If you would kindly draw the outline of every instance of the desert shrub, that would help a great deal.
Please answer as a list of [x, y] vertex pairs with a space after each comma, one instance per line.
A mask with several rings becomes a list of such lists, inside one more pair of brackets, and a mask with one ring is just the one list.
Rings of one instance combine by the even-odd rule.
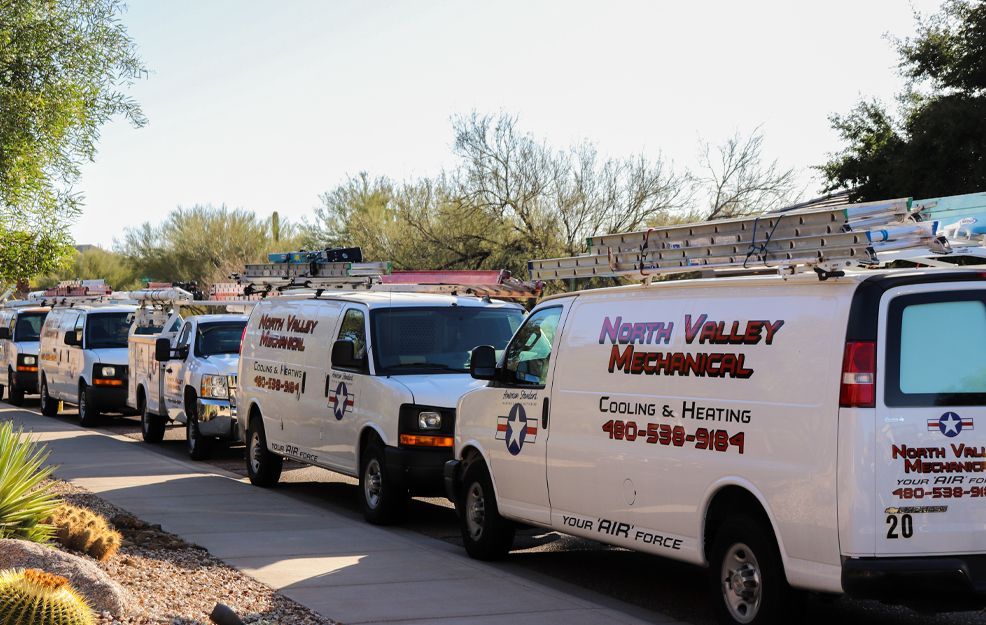
[[29, 439], [21, 429], [15, 430], [10, 422], [0, 423], [0, 538], [16, 538], [45, 543], [51, 538], [52, 528], [43, 522], [60, 501], [44, 487], [43, 483], [53, 471], [53, 467], [44, 465], [49, 455], [45, 447]]
[[100, 561], [105, 561], [117, 552], [122, 542], [122, 535], [112, 528], [104, 517], [87, 509], [67, 504], [62, 504], [53, 510], [50, 516], [44, 522], [53, 527], [55, 539], [67, 548], [87, 554]]

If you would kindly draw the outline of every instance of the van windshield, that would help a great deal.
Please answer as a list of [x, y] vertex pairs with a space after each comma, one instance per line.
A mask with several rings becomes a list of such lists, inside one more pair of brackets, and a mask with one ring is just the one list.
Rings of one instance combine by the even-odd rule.
[[198, 325], [196, 337], [195, 353], [200, 356], [207, 356], [221, 354], [235, 354], [239, 353], [242, 336], [246, 321], [235, 322], [221, 322], [203, 323]]
[[86, 323], [85, 349], [116, 348], [126, 348], [128, 344], [128, 334], [132, 319], [132, 313], [126, 312], [119, 313], [89, 313]]
[[495, 308], [450, 306], [446, 307], [407, 307], [373, 310], [371, 315], [372, 342], [377, 375], [394, 375], [448, 373], [462, 373], [468, 371], [471, 352], [477, 346], [490, 345], [499, 350], [504, 348], [525, 316], [520, 308]]
[[17, 318], [13, 340], [20, 342], [34, 342], [39, 341], [41, 329], [47, 315], [46, 311], [36, 313], [20, 313]]

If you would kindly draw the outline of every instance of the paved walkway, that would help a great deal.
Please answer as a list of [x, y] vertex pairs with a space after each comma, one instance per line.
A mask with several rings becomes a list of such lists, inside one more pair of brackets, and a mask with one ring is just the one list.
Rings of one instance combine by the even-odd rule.
[[508, 572], [501, 566], [470, 560], [461, 548], [399, 528], [376, 527], [272, 490], [257, 489], [241, 478], [204, 464], [195, 464], [163, 456], [130, 439], [96, 432], [0, 403], [0, 417], [30, 430], [51, 449], [51, 463], [58, 465], [57, 476], [91, 490], [117, 506], [209, 550], [215, 556], [324, 616], [346, 623], [437, 623], [442, 625], [549, 624], [673, 623], [670, 617], [640, 611], [584, 589], [553, 582], [548, 585]]

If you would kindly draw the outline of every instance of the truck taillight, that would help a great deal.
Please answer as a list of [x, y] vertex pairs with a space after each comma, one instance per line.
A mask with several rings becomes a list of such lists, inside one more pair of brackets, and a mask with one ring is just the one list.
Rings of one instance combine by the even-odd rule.
[[875, 407], [876, 342], [870, 341], [848, 341], [845, 346], [840, 393], [840, 407]]

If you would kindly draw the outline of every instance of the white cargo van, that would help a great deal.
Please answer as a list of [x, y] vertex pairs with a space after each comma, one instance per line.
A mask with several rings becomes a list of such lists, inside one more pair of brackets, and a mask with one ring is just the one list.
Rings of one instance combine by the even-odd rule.
[[369, 522], [382, 523], [398, 519], [410, 494], [435, 495], [442, 493], [442, 466], [451, 456], [455, 404], [462, 393], [481, 384], [470, 377], [468, 370], [471, 348], [484, 343], [502, 348], [523, 319], [524, 310], [518, 305], [468, 296], [370, 292], [335, 292], [321, 296], [281, 296], [262, 301], [254, 308], [247, 325], [240, 359], [237, 426], [247, 446], [247, 467], [252, 483], [268, 487], [278, 481], [284, 457], [359, 477], [362, 507]]
[[78, 406], [80, 423], [84, 426], [95, 425], [101, 412], [126, 412], [128, 368], [127, 338], [136, 308], [134, 305], [103, 305], [56, 306], [49, 313], [42, 328], [39, 352], [39, 370], [38, 375], [42, 413], [48, 416], [57, 414], [60, 400]]
[[0, 378], [0, 398], [3, 394], [3, 386], [6, 385], [8, 400], [15, 405], [20, 405], [23, 401], [25, 393], [38, 393], [38, 353], [41, 328], [49, 309], [45, 307], [27, 305], [23, 306], [0, 308], [0, 375], [6, 374]]
[[160, 325], [152, 318], [145, 324], [140, 318], [145, 315], [142, 309], [130, 331], [128, 405], [141, 415], [143, 441], [156, 444], [162, 440], [168, 421], [176, 421], [185, 425], [187, 450], [191, 459], [200, 460], [208, 457], [214, 442], [237, 440], [235, 407], [231, 399], [235, 395], [240, 345], [247, 319], [247, 315], [237, 314], [194, 315], [184, 319], [177, 313], [163, 314], [158, 310]]
[[446, 467], [446, 484], [460, 514], [462, 535], [468, 554], [481, 559], [503, 556], [511, 546], [515, 523], [535, 525], [709, 567], [718, 618], [727, 623], [785, 622], [785, 610], [797, 590], [850, 594], [944, 610], [986, 605], [986, 274], [975, 269], [876, 270], [819, 280], [812, 274], [686, 280], [578, 292], [544, 299], [530, 314], [499, 359], [489, 347], [473, 351], [472, 373], [489, 384], [465, 394], [457, 405], [454, 458]]

